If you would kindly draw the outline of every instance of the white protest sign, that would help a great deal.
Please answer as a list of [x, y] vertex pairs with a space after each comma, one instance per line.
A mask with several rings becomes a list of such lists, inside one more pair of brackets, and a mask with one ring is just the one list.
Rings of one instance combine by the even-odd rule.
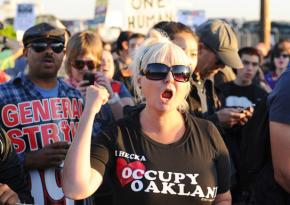
[[108, 27], [119, 27], [123, 30], [127, 30], [146, 34], [151, 27], [155, 24], [161, 21], [175, 21], [175, 15], [174, 0], [125, 0], [121, 1], [117, 0], [108, 0], [108, 6], [105, 24]]
[[[55, 16], [59, 19], [66, 20], [87, 20], [95, 18], [96, 0], [47, 0], [45, 1], [41, 1], [41, 14], [51, 14]], [[119, 0], [122, 1], [124, 0]]]
[[195, 28], [206, 21], [205, 11], [203, 10], [179, 10], [177, 13], [177, 20], [190, 27], [194, 29]]
[[19, 31], [24, 31], [34, 25], [36, 17], [35, 14], [35, 9], [34, 4], [30, 3], [21, 3], [17, 4], [16, 12], [16, 16], [14, 20], [14, 28], [16, 31], [21, 30]]

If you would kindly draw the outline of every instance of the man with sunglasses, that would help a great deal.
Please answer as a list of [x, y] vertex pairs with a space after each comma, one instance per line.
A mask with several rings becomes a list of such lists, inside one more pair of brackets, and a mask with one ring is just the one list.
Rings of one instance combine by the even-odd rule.
[[65, 54], [64, 42], [65, 44], [65, 34], [64, 30], [53, 26], [47, 23], [41, 23], [30, 28], [24, 33], [23, 40], [24, 49], [23, 54], [27, 58], [28, 68], [28, 74], [21, 73], [15, 78], [4, 84], [0, 85], [0, 99], [1, 125], [11, 140], [24, 167], [30, 174], [31, 191], [35, 204], [74, 204], [73, 201], [65, 198], [61, 188], [61, 177], [62, 163], [69, 147], [69, 144], [74, 136], [83, 107], [83, 101], [80, 91], [69, 86], [62, 80], [56, 77], [59, 70]]
[[244, 124], [251, 115], [251, 111], [245, 113], [241, 113], [240, 110], [233, 108], [225, 108], [221, 109], [220, 94], [214, 85], [213, 78], [215, 73], [220, 69], [224, 68], [226, 65], [232, 68], [238, 69], [244, 67], [238, 54], [238, 42], [235, 34], [229, 24], [221, 20], [210, 20], [197, 27], [196, 32], [200, 39], [198, 55], [198, 63], [193, 76], [192, 89], [189, 98], [189, 102], [191, 110], [194, 114], [200, 117], [213, 121], [218, 128], [227, 127], [231, 127], [237, 124]]

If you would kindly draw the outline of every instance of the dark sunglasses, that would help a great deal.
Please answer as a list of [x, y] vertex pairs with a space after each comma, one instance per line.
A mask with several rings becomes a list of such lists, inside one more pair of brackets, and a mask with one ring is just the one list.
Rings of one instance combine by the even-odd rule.
[[284, 58], [288, 58], [290, 56], [287, 54], [276, 54], [275, 57], [278, 58], [283, 57]]
[[251, 64], [253, 67], [256, 67], [260, 64], [256, 62], [252, 62], [245, 60], [242, 61], [243, 65], [247, 66]]
[[161, 63], [152, 63], [147, 65], [147, 69], [144, 71], [145, 70], [141, 70], [140, 74], [145, 76], [147, 79], [152, 80], [164, 80], [167, 76], [169, 72], [171, 72], [175, 81], [182, 82], [188, 82], [191, 74], [191, 71], [189, 67], [182, 65], [175, 65], [171, 67]]
[[88, 69], [89, 70], [91, 71], [97, 68], [97, 63], [95, 61], [91, 60], [76, 60], [72, 63], [73, 67], [74, 67], [78, 70], [83, 70], [86, 65]]
[[64, 44], [61, 42], [34, 42], [30, 44], [30, 46], [35, 52], [39, 53], [44, 51], [50, 47], [53, 51], [53, 52], [57, 53], [61, 53], [62, 52], [64, 48]]

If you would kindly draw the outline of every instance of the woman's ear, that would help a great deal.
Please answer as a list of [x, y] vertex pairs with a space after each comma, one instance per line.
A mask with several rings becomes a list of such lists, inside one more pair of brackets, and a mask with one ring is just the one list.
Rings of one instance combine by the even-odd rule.
[[142, 86], [141, 88], [141, 76], [138, 76], [137, 81], [138, 86], [141, 91]]

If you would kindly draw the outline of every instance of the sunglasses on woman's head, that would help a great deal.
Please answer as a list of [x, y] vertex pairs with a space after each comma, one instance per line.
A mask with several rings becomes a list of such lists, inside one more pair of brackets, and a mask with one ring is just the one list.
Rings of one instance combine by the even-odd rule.
[[140, 74], [145, 76], [147, 79], [152, 80], [165, 80], [169, 72], [171, 72], [175, 81], [182, 82], [188, 82], [191, 74], [191, 72], [190, 68], [184, 65], [175, 65], [171, 67], [161, 63], [151, 63], [147, 65], [147, 69], [144, 71], [145, 70], [141, 70]]
[[71, 64], [78, 70], [83, 70], [86, 65], [88, 69], [89, 70], [91, 71], [97, 68], [97, 63], [92, 60], [76, 60]]
[[51, 41], [53, 42], [46, 41], [42, 41], [44, 42], [33, 42], [28, 45], [34, 50], [34, 51], [38, 53], [43, 52], [49, 47], [51, 48], [53, 52], [57, 53], [61, 53], [63, 51], [64, 47], [64, 43], [55, 41], [57, 42]]

